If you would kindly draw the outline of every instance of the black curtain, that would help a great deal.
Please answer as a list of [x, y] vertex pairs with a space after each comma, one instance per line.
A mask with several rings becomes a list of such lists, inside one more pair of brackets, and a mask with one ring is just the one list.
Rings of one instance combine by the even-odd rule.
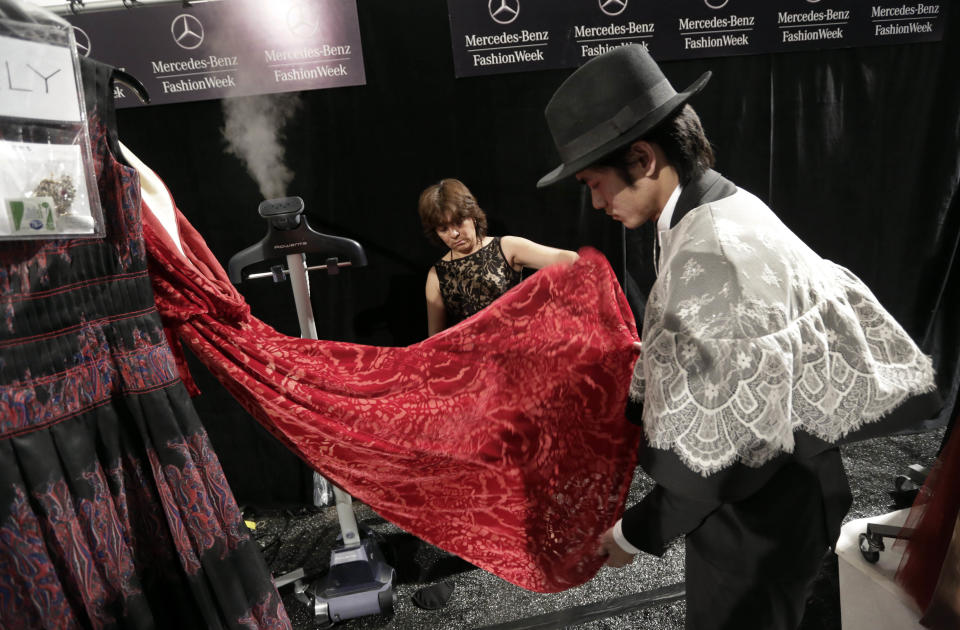
[[[303, 92], [303, 108], [285, 129], [286, 163], [296, 173], [287, 194], [301, 196], [314, 229], [359, 240], [366, 250], [370, 265], [335, 276], [311, 276], [320, 337], [380, 345], [408, 345], [426, 337], [424, 285], [427, 269], [441, 253], [424, 239], [415, 211], [419, 191], [443, 177], [459, 177], [473, 190], [488, 215], [492, 234], [514, 234], [559, 247], [596, 246], [607, 255], [640, 313], [643, 285], [623, 272], [651, 259], [636, 231], [627, 233], [595, 210], [575, 180], [537, 191], [535, 182], [559, 162], [543, 118], [543, 107], [569, 71], [531, 72], [455, 80], [446, 0], [421, 0], [415, 8], [393, 0], [360, 0], [358, 6], [367, 82], [365, 86]], [[766, 201], [814, 250], [858, 274], [936, 362], [940, 390], [951, 406], [957, 388], [960, 321], [956, 254], [960, 224], [957, 190], [960, 171], [960, 85], [956, 80], [960, 10], [948, 11], [944, 41], [935, 43], [669, 62], [662, 66], [676, 88], [683, 89], [708, 68], [715, 73], [709, 85], [694, 101], [718, 156], [717, 170]], [[179, 205], [224, 265], [231, 255], [262, 237], [266, 227], [255, 211], [262, 196], [238, 159], [224, 153], [220, 101], [120, 110], [120, 139], [164, 179]], [[262, 503], [307, 502], [310, 482], [303, 466], [241, 410], [197, 363], [193, 371], [204, 393], [195, 400], [239, 501]], [[289, 335], [300, 331], [289, 286], [262, 281], [242, 285], [254, 314]]]

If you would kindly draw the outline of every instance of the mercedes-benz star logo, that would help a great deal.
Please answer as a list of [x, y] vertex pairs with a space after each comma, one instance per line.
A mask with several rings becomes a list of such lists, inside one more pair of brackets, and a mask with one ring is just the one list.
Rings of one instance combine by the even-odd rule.
[[516, 20], [518, 16], [520, 8], [519, 4], [519, 0], [488, 0], [488, 6], [489, 14], [493, 20], [500, 24], [509, 24]]
[[710, 8], [716, 10], [723, 8], [727, 4], [729, 0], [704, 0], [705, 4]]
[[204, 37], [204, 31], [203, 26], [199, 19], [192, 15], [188, 14], [180, 14], [174, 18], [171, 24], [171, 33], [176, 44], [182, 48], [189, 50], [195, 49], [202, 44]]
[[89, 57], [92, 47], [92, 45], [88, 34], [80, 28], [76, 26], [71, 26], [74, 36], [76, 48], [79, 55], [83, 57]]
[[303, 38], [312, 36], [318, 29], [320, 25], [320, 19], [316, 11], [307, 3], [301, 1], [292, 5], [287, 14], [287, 24], [292, 34]]
[[599, 7], [603, 13], [609, 16], [616, 16], [623, 12], [626, 8], [629, 0], [598, 0]]

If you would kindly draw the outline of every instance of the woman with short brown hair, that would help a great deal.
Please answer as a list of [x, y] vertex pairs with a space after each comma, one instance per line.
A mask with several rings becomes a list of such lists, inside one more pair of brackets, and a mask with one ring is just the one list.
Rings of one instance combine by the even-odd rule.
[[520, 282], [522, 267], [537, 269], [556, 263], [573, 263], [578, 257], [576, 252], [541, 245], [524, 238], [514, 236], [488, 237], [486, 215], [469, 189], [458, 179], [444, 179], [424, 189], [420, 196], [418, 209], [425, 234], [431, 242], [447, 247], [447, 251], [429, 271], [426, 286], [428, 333], [432, 335], [463, 320], [484, 308], [505, 292]]

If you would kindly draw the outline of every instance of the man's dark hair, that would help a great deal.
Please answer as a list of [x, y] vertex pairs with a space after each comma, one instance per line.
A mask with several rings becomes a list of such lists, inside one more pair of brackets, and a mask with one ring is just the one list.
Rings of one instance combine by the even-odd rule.
[[[676, 113], [662, 122], [644, 136], [636, 139], [654, 143], [661, 147], [670, 163], [677, 171], [680, 183], [683, 187], [714, 165], [714, 154], [702, 127], [699, 117], [691, 105], [687, 104]], [[633, 184], [634, 180], [629, 173], [630, 157], [630, 144], [597, 161], [594, 166], [606, 166], [616, 169], [627, 183]]]

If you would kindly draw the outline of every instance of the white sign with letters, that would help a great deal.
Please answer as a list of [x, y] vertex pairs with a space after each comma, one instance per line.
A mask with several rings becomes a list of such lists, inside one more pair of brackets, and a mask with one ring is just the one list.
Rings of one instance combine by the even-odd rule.
[[52, 45], [0, 35], [0, 116], [52, 121], [81, 122], [81, 114], [75, 70], [70, 48], [63, 46]]

